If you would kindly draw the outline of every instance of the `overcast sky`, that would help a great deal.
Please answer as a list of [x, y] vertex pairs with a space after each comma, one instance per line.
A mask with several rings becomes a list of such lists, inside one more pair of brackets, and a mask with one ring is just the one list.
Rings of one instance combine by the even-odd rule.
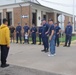
[[[71, 5], [73, 4], [73, 0], [41, 0], [42, 1], [50, 1], [51, 2], [64, 4]], [[0, 0], [0, 5], [9, 4], [7, 3], [11, 4], [9, 3], [14, 3], [15, 1], [16, 0], [14, 0]], [[16, 1], [16, 2], [21, 2], [21, 0], [17, 0]], [[76, 4], [76, 0], [74, 0], [75, 2]], [[39, 1], [41, 1], [39, 0], [37, 0]]]
[[[71, 14], [73, 14], [73, 0], [37, 0], [43, 5], [57, 10]], [[76, 16], [76, 9], [75, 7], [74, 9], [74, 13]], [[74, 4], [76, 8], [76, 1], [76, 0], [74, 0]]]
[[[0, 0], [0, 5], [8, 4], [15, 3], [15, 0]], [[16, 0], [16, 2], [21, 2], [21, 0]]]

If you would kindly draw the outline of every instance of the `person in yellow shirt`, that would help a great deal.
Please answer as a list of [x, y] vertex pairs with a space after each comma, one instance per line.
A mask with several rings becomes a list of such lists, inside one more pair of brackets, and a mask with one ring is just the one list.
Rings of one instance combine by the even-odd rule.
[[8, 26], [8, 20], [7, 19], [3, 19], [3, 23], [0, 27], [0, 40], [1, 52], [1, 67], [4, 68], [9, 66], [9, 64], [6, 64], [6, 60], [9, 52], [10, 44], [10, 32]]

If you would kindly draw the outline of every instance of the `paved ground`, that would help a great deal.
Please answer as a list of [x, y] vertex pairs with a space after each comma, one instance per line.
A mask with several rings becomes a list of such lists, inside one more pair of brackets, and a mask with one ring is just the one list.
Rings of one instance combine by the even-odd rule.
[[[42, 54], [41, 49], [43, 49], [43, 46], [33, 45], [29, 45], [25, 44], [27, 45], [17, 44], [11, 44], [11, 47], [8, 59], [8, 63], [12, 64], [11, 65], [9, 68], [3, 69], [0, 68], [0, 75], [21, 75], [22, 72], [22, 75], [60, 75], [58, 74], [65, 75], [76, 75], [76, 45], [73, 45], [69, 48], [63, 48], [61, 45], [58, 49], [57, 47], [56, 54], [56, 56], [54, 57], [48, 57], [47, 54], [49, 53], [43, 53]], [[12, 66], [12, 65], [16, 65], [17, 66]]]
[[60, 75], [62, 74], [58, 74], [47, 72], [34, 69], [27, 68], [25, 67], [13, 66], [12, 65], [9, 67], [4, 69], [0, 69], [0, 75]]

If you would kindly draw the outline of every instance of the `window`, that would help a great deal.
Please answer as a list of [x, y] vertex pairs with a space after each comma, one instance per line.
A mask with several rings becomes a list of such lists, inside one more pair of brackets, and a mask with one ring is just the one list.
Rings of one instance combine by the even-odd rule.
[[36, 13], [32, 13], [32, 24], [38, 25], [37, 24], [37, 19], [36, 21], [37, 17], [37, 14]]
[[12, 25], [12, 12], [7, 12], [7, 16], [8, 22], [8, 26]]
[[46, 19], [46, 15], [43, 15], [43, 18]]
[[0, 26], [1, 24], [2, 18], [2, 14], [0, 12]]

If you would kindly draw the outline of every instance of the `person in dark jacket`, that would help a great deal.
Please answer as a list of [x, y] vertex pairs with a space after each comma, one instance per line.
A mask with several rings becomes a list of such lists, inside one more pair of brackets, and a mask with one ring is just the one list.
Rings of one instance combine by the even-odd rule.
[[55, 28], [55, 46], [57, 43], [57, 47], [59, 47], [59, 35], [61, 31], [61, 29], [56, 22], [54, 26]]
[[42, 19], [42, 25], [43, 23], [42, 30], [42, 38], [44, 49], [40, 51], [44, 52], [48, 52], [49, 46], [48, 39], [48, 35], [49, 31], [48, 33], [49, 28], [49, 24], [47, 23], [45, 19]]
[[22, 28], [19, 22], [18, 25], [16, 28], [16, 43], [18, 43], [18, 37], [20, 39], [20, 43], [22, 43], [22, 38], [21, 40], [22, 35], [21, 37], [22, 33], [21, 35]]
[[[65, 46], [70, 47], [72, 35], [72, 26], [70, 22], [68, 22], [68, 24], [65, 29], [65, 37], [66, 35], [65, 39], [65, 43], [64, 48]], [[68, 44], [68, 45], [67, 46], [67, 44]]]
[[32, 44], [36, 44], [36, 35], [37, 29], [35, 25], [33, 23], [31, 30], [30, 29], [32, 38]]

